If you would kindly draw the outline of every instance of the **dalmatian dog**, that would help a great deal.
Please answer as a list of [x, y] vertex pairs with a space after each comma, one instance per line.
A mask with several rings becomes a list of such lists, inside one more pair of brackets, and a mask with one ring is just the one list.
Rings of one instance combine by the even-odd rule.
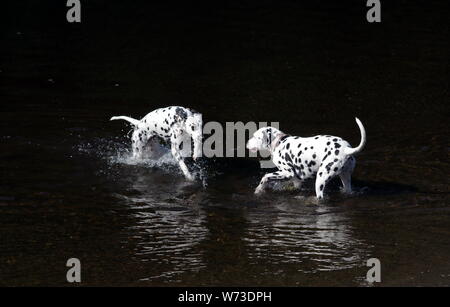
[[356, 148], [352, 148], [348, 142], [339, 137], [327, 135], [320, 135], [309, 137], [290, 136], [273, 127], [265, 127], [257, 130], [247, 144], [247, 148], [253, 152], [264, 150], [268, 150], [271, 154], [272, 162], [277, 166], [278, 170], [274, 172], [264, 175], [254, 194], [259, 194], [263, 192], [271, 181], [280, 180], [293, 180], [296, 188], [300, 188], [303, 181], [311, 177], [316, 174], [315, 187], [316, 197], [323, 200], [325, 186], [330, 179], [337, 175], [339, 176], [343, 185], [343, 193], [351, 193], [351, 175], [355, 166], [355, 160], [354, 156], [364, 148], [366, 141], [366, 133], [363, 125], [359, 119], [355, 118], [356, 122], [359, 127], [361, 135], [361, 139], [360, 143]]
[[169, 142], [171, 146], [171, 152], [173, 156], [178, 163], [183, 173], [188, 180], [194, 180], [194, 176], [190, 172], [184, 161], [186, 155], [186, 150], [191, 153], [190, 141], [193, 140], [194, 148], [192, 156], [195, 161], [202, 153], [202, 131], [203, 127], [202, 114], [191, 109], [178, 106], [170, 106], [172, 107], [160, 108], [149, 113], [140, 120], [135, 119], [125, 116], [114, 116], [109, 120], [126, 120], [134, 126], [134, 130], [132, 134], [132, 148], [133, 158], [142, 159], [149, 146], [151, 146], [153, 139], [157, 137]]

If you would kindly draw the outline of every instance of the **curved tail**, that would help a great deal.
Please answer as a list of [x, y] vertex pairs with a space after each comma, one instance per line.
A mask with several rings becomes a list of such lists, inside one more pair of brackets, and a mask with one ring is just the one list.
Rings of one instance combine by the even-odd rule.
[[366, 133], [365, 129], [363, 125], [359, 119], [355, 117], [356, 122], [358, 125], [360, 130], [361, 136], [361, 140], [359, 145], [355, 148], [348, 147], [344, 150], [347, 155], [353, 155], [359, 153], [364, 148], [366, 141]]
[[123, 116], [114, 116], [109, 120], [123, 120], [127, 121], [132, 124], [132, 125], [137, 126], [139, 125], [140, 121], [132, 118], [131, 117]]

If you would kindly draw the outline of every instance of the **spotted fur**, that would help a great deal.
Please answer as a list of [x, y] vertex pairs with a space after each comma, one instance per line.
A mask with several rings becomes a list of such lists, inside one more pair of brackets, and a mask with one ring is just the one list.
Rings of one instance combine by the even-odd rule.
[[156, 137], [169, 142], [171, 145], [171, 150], [172, 154], [177, 161], [186, 178], [190, 180], [195, 179], [189, 171], [184, 161], [184, 157], [181, 153], [182, 145], [191, 143], [187, 142], [186, 138], [192, 138], [194, 145], [193, 159], [197, 159], [201, 155], [202, 141], [202, 128], [203, 130], [202, 114], [191, 109], [178, 106], [170, 106], [172, 107], [160, 108], [149, 113], [140, 120], [138, 120], [125, 116], [114, 116], [110, 120], [125, 120], [129, 122], [134, 126], [134, 130], [132, 134], [132, 150], [134, 158], [141, 159], [150, 140]]
[[293, 180], [296, 187], [299, 188], [304, 180], [316, 175], [315, 187], [316, 197], [320, 199], [324, 198], [324, 191], [327, 183], [335, 176], [339, 176], [343, 185], [343, 191], [346, 193], [351, 193], [351, 175], [355, 166], [356, 161], [354, 155], [358, 153], [364, 148], [366, 140], [366, 135], [364, 127], [358, 118], [355, 118], [361, 133], [361, 142], [356, 148], [352, 148], [348, 142], [339, 137], [327, 135], [320, 135], [309, 137], [288, 136], [277, 129], [272, 127], [267, 127], [259, 129], [247, 143], [247, 148], [252, 151], [267, 150], [271, 152], [273, 162], [279, 169], [275, 172], [264, 175], [254, 194], [262, 193], [265, 189], [270, 181], [279, 180]]

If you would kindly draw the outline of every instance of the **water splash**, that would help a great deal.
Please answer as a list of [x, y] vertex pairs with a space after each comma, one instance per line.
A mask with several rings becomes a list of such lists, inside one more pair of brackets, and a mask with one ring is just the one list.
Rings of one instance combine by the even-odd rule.
[[[138, 158], [133, 157], [128, 140], [124, 140], [123, 137], [117, 137], [113, 138], [96, 138], [91, 141], [85, 142], [76, 146], [75, 150], [81, 154], [96, 158], [105, 161], [109, 168], [122, 165], [127, 166], [140, 166], [150, 168], [156, 168], [172, 174], [182, 174], [177, 162], [173, 157], [168, 146], [160, 144], [151, 144], [156, 147], [157, 157], [152, 157]], [[211, 169], [207, 160], [202, 159], [188, 165], [193, 174], [201, 183], [203, 187], [207, 187], [207, 180], [212, 176]]]

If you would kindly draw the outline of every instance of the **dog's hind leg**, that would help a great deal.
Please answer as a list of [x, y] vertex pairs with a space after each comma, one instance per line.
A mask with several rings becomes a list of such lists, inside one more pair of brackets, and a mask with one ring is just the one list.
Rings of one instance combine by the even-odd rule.
[[344, 173], [339, 174], [342, 184], [343, 185], [342, 192], [346, 194], [350, 194], [352, 192], [351, 181], [351, 173], [347, 172], [342, 172]]
[[344, 193], [349, 194], [352, 192], [351, 179], [351, 175], [355, 166], [355, 159], [351, 156], [346, 162], [343, 167], [339, 176], [341, 180], [343, 186], [342, 191]]
[[321, 165], [317, 173], [316, 179], [315, 182], [315, 188], [316, 196], [319, 200], [324, 198], [324, 191], [327, 183], [339, 172], [339, 168], [332, 168], [329, 164], [325, 166]]
[[326, 184], [329, 181], [330, 177], [326, 176], [317, 176], [316, 178], [315, 185], [316, 197], [319, 199], [323, 199], [324, 197], [324, 192]]

